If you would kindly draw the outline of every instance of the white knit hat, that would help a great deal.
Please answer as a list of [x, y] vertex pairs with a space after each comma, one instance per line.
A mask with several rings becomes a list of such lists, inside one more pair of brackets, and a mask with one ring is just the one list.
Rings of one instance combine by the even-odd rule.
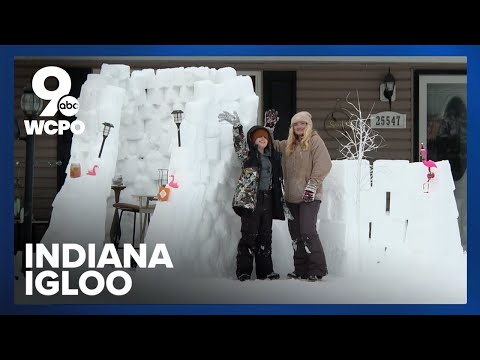
[[302, 121], [307, 123], [308, 125], [313, 126], [312, 123], [312, 116], [309, 112], [305, 111], [301, 111], [294, 115], [291, 120], [291, 125], [296, 124], [294, 123]]

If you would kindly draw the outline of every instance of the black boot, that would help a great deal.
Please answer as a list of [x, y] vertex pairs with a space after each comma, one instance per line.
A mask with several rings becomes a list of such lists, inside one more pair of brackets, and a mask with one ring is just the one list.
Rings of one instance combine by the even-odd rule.
[[280, 278], [280, 275], [278, 273], [274, 272], [273, 272], [269, 274], [265, 277], [258, 277], [259, 280], [263, 280], [267, 279], [271, 280], [275, 280]]
[[306, 279], [306, 277], [304, 276], [302, 276], [298, 274], [294, 271], [295, 272], [288, 273], [287, 276], [289, 279]]
[[243, 281], [241, 282], [248, 280], [250, 280], [251, 276], [248, 274], [242, 274], [238, 276], [238, 280]]

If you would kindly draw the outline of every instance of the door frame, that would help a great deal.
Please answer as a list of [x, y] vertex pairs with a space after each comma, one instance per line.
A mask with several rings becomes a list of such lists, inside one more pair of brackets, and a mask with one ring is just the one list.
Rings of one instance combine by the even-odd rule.
[[412, 144], [413, 146], [412, 152], [413, 156], [413, 161], [419, 161], [419, 149], [422, 142], [427, 146], [427, 140], [426, 136], [427, 126], [427, 105], [425, 96], [428, 84], [442, 83], [446, 84], [451, 83], [467, 83], [467, 74], [466, 70], [415, 70], [414, 75], [414, 131]]

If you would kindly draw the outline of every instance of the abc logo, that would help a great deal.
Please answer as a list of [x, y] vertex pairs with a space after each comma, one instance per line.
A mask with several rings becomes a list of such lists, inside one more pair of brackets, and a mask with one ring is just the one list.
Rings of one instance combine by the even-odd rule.
[[79, 110], [79, 103], [77, 99], [75, 97], [71, 96], [64, 96], [59, 100], [58, 105], [58, 110], [65, 116], [69, 117], [73, 116], [77, 114]]

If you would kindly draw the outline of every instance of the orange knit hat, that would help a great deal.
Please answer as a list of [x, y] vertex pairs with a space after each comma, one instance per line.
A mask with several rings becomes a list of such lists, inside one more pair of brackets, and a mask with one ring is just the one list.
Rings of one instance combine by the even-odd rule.
[[259, 128], [253, 132], [250, 137], [252, 142], [255, 143], [256, 139], [262, 137], [262, 136], [268, 140], [269, 140], [269, 135], [268, 130], [267, 130], [263, 128]]

